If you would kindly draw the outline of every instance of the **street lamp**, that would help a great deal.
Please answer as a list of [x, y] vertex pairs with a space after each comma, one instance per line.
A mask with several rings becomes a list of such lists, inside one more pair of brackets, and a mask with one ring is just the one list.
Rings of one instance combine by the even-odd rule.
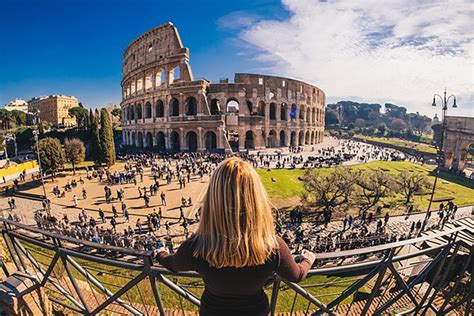
[[[39, 169], [42, 185], [44, 195], [44, 199], [47, 200], [47, 196], [44, 181], [43, 172], [42, 168], [40, 155], [39, 150], [39, 119], [38, 114], [39, 116], [39, 112], [38, 110], [35, 114], [34, 118], [34, 122], [36, 126], [36, 130], [33, 130], [34, 139], [36, 144], [37, 157], [38, 161]], [[48, 216], [50, 211], [49, 207], [49, 203], [45, 203], [48, 214]]]
[[446, 118], [449, 100], [453, 97], [453, 103], [452, 107], [457, 109], [456, 96], [453, 94], [447, 96], [446, 88], [444, 91], [444, 96], [437, 94], [433, 94], [433, 99], [432, 106], [435, 107], [437, 106], [436, 101], [437, 96], [441, 100], [442, 112], [442, 125], [441, 138], [437, 152], [437, 165], [434, 182], [426, 216], [429, 214], [434, 195], [439, 174], [440, 170], [442, 167], [444, 159], [443, 158], [444, 153], [443, 152], [444, 140], [444, 136], [447, 125]]

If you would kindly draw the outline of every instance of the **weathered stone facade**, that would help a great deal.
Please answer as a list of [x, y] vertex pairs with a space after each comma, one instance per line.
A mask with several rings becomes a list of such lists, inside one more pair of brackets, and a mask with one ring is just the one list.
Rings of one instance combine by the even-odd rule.
[[286, 78], [253, 74], [236, 74], [234, 84], [222, 79], [219, 83], [212, 83], [206, 80], [194, 80], [189, 62], [189, 50], [183, 46], [177, 30], [171, 23], [166, 23], [143, 34], [131, 43], [124, 53], [122, 86], [123, 98], [121, 102], [124, 144], [141, 148], [153, 148], [158, 150], [187, 151], [260, 149], [274, 147], [315, 144], [321, 142], [324, 136], [325, 93], [316, 87], [300, 81]]
[[454, 168], [458, 170], [464, 170], [469, 147], [474, 144], [474, 118], [472, 117], [446, 116], [446, 130], [444, 135], [443, 148], [445, 155], [445, 168]]

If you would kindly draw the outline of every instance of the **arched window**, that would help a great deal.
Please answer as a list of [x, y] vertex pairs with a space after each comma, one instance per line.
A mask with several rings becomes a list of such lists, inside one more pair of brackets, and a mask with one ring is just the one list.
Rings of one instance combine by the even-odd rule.
[[143, 140], [143, 136], [142, 132], [138, 132], [138, 146], [139, 148], [143, 148], [144, 144]]
[[180, 151], [180, 136], [178, 132], [174, 131], [170, 133], [170, 149], [173, 151]]
[[163, 151], [166, 150], [165, 139], [165, 134], [161, 131], [157, 133], [156, 138], [156, 145], [159, 151]]
[[196, 115], [197, 113], [197, 103], [196, 98], [192, 97], [189, 97], [186, 99], [185, 106], [186, 115]]
[[145, 119], [151, 118], [152, 116], [152, 107], [150, 102], [147, 102], [145, 105]]
[[227, 101], [226, 106], [226, 112], [235, 113], [239, 111], [239, 103], [237, 99], [233, 98], [229, 98]]
[[300, 120], [304, 120], [305, 115], [304, 114], [304, 105], [300, 105], [299, 118]]
[[172, 98], [170, 102], [170, 116], [179, 116], [179, 102], [176, 98]]
[[252, 131], [247, 131], [245, 135], [245, 149], [254, 149], [254, 135]]
[[193, 151], [194, 152], [196, 151], [198, 147], [197, 134], [193, 131], [189, 131], [186, 136], [187, 146], [189, 151]]
[[211, 131], [208, 131], [205, 135], [205, 144], [206, 150], [213, 150], [217, 148], [217, 138], [215, 133]]
[[211, 115], [218, 115], [220, 112], [220, 103], [218, 99], [212, 99], [211, 102], [210, 107], [210, 111]]
[[135, 107], [135, 115], [136, 119], [142, 119], [142, 108], [141, 104], [137, 104]]
[[286, 122], [287, 118], [287, 115], [286, 104], [284, 103], [281, 104], [280, 118], [281, 120], [285, 120]]
[[269, 117], [270, 115], [270, 120], [276, 120], [276, 105], [273, 101], [271, 104], [270, 102], [270, 110]]
[[156, 117], [164, 117], [164, 105], [162, 100], [158, 100], [156, 104], [155, 111], [155, 113]]
[[153, 137], [151, 132], [147, 132], [145, 138], [145, 147], [149, 148], [153, 147]]
[[296, 104], [292, 104], [291, 107], [290, 114], [290, 118], [292, 119], [296, 119], [297, 117], [297, 106]]

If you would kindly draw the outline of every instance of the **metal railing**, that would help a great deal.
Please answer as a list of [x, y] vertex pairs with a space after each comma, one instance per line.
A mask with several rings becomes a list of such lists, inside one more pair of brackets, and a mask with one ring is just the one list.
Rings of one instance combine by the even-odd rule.
[[[355, 312], [361, 315], [380, 315], [393, 312], [422, 315], [433, 311], [437, 316], [460, 312], [466, 315], [470, 314], [473, 297], [473, 274], [472, 255], [474, 235], [474, 221], [468, 218], [460, 220], [451, 228], [416, 238], [367, 248], [317, 254], [318, 267], [310, 270], [307, 283], [298, 284], [289, 282], [275, 275], [268, 280], [266, 288], [270, 298], [271, 315], [275, 315], [279, 312], [300, 312], [306, 315], [342, 315]], [[199, 293], [204, 287], [201, 277], [195, 272], [174, 273], [154, 262], [152, 252], [105, 245], [77, 239], [5, 219], [0, 219], [3, 223], [2, 235], [12, 261], [17, 270], [27, 273], [35, 278], [35, 287], [44, 287], [50, 300], [56, 307], [87, 315], [93, 315], [109, 312], [137, 315], [166, 315], [169, 310], [196, 310], [200, 307]], [[3, 271], [8, 277], [9, 272], [3, 267]]]

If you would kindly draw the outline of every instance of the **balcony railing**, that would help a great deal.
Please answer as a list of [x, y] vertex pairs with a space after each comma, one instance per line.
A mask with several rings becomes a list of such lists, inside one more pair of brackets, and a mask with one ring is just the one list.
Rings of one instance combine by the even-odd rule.
[[[310, 270], [307, 283], [296, 284], [274, 276], [269, 279], [265, 289], [270, 297], [271, 314], [299, 311], [315, 315], [326, 313], [330, 315], [345, 314], [376, 315], [397, 313], [422, 314], [433, 311], [436, 315], [446, 315], [455, 311], [464, 311], [467, 316], [473, 296], [473, 284], [471, 271], [474, 230], [474, 220], [466, 217], [442, 231], [433, 232], [417, 238], [361, 249], [316, 254], [317, 267]], [[54, 306], [82, 314], [91, 315], [110, 313], [141, 315], [165, 315], [171, 309], [185, 311], [196, 311], [200, 305], [199, 296], [203, 289], [203, 282], [196, 272], [174, 273], [154, 263], [151, 252], [105, 245], [77, 239], [3, 219], [2, 235], [10, 258], [17, 270], [29, 275], [36, 287], [43, 287]], [[3, 265], [4, 274], [9, 274]]]

